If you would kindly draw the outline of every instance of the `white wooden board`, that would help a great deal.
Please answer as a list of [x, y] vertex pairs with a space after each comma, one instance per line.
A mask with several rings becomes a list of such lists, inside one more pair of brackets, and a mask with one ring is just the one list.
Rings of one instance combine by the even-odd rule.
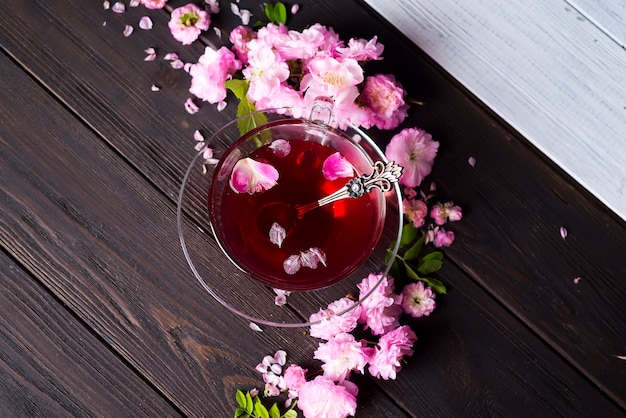
[[626, 2], [622, 0], [534, 0], [519, 2], [500, 0], [364, 0], [395, 26], [519, 132], [622, 218], [626, 220], [626, 48]]

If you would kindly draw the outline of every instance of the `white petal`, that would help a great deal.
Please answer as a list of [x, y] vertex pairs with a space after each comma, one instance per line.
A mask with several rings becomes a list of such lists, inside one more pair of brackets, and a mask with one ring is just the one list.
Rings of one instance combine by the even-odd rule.
[[294, 4], [291, 8], [291, 14], [294, 15], [299, 11], [299, 6], [300, 8], [299, 4]]
[[563, 239], [565, 239], [567, 237], [568, 233], [567, 229], [564, 227], [560, 227], [560, 234]]
[[270, 242], [276, 245], [280, 248], [282, 245], [282, 243], [286, 237], [286, 230], [278, 224], [279, 223], [274, 222], [271, 227], [269, 232], [269, 236]]
[[112, 7], [112, 11], [116, 13], [124, 13], [125, 11], [125, 6], [124, 4], [120, 2], [115, 2]]
[[134, 30], [133, 26], [129, 25], [125, 25], [124, 32], [123, 30], [123, 34], [125, 37], [129, 37], [132, 34]]
[[130, 0], [129, 5], [129, 7], [138, 7], [140, 4], [141, 3], [140, 0]]
[[222, 37], [222, 33], [221, 29], [216, 26], [213, 27], [215, 33], [216, 33], [217, 36], [221, 38]]
[[179, 69], [183, 68], [185, 64], [180, 60], [177, 59], [177, 60], [172, 61], [170, 65], [171, 65], [171, 67], [175, 69]]
[[108, 10], [110, 7], [110, 2], [107, 0], [106, 0], [103, 2], [103, 6], [104, 10]]
[[474, 167], [476, 163], [476, 161], [475, 157], [472, 156], [468, 158], [468, 162], [471, 167]]
[[301, 268], [300, 259], [300, 255], [292, 255], [285, 260], [283, 264], [284, 271], [288, 274], [294, 274]]
[[196, 141], [204, 142], [205, 139], [199, 130], [195, 130], [193, 136]]
[[262, 332], [262, 330], [256, 323], [252, 322], [251, 323], [250, 321], [249, 326], [252, 330], [259, 332]]
[[153, 23], [150, 17], [146, 16], [144, 16], [140, 19], [139, 26], [140, 28], [144, 30], [149, 30], [153, 28]]
[[153, 84], [151, 87], [151, 91], [156, 92], [156, 91], [160, 91], [160, 87], [156, 85]]

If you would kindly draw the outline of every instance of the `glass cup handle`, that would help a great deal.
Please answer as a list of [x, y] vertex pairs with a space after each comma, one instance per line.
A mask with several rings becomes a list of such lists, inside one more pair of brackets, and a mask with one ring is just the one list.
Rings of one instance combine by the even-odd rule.
[[324, 124], [329, 125], [332, 119], [333, 113], [334, 101], [332, 98], [325, 96], [319, 96], [315, 98], [315, 99], [311, 108], [309, 119], [314, 122], [319, 122]]

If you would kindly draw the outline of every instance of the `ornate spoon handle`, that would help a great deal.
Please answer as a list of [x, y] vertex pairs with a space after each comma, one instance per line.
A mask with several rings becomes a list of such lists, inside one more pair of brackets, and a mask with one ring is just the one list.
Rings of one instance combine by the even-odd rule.
[[304, 205], [296, 205], [297, 214], [299, 219], [309, 211], [345, 198], [358, 198], [369, 192], [374, 188], [378, 188], [385, 192], [390, 191], [394, 183], [398, 181], [402, 173], [403, 168], [392, 161], [385, 163], [381, 161], [376, 161], [373, 166], [373, 170], [371, 174], [364, 174], [349, 180], [345, 186], [337, 191], [314, 202]]

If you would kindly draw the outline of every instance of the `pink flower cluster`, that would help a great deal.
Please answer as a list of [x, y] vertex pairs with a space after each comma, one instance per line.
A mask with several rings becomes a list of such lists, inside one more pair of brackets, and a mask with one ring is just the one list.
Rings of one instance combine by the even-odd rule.
[[[440, 203], [435, 204], [429, 211], [427, 202], [432, 197], [423, 193], [418, 199], [416, 188], [420, 186], [424, 178], [430, 174], [438, 151], [439, 143], [433, 140], [430, 134], [421, 129], [413, 128], [407, 128], [394, 136], [386, 148], [385, 154], [388, 159], [396, 162], [404, 167], [399, 183], [405, 186], [403, 205], [404, 214], [415, 228], [420, 228], [425, 225], [427, 216], [430, 215], [435, 225], [429, 225], [426, 234], [425, 243], [432, 242], [435, 247], [448, 247], [454, 242], [455, 236], [454, 232], [447, 230], [442, 226], [448, 222], [454, 222], [462, 219], [462, 209], [452, 202]], [[434, 183], [431, 187], [431, 192], [434, 188]]]
[[[223, 62], [204, 68], [204, 72], [196, 71], [191, 72], [193, 88], [189, 91], [199, 98], [210, 103], [220, 103], [224, 96], [202, 94], [203, 91], [223, 91], [225, 80], [234, 76], [235, 71], [241, 69], [241, 75], [248, 85], [247, 99], [259, 109], [281, 108], [283, 113], [308, 117], [317, 97], [329, 97], [334, 101], [332, 125], [345, 128], [349, 123], [366, 128], [374, 126], [384, 129], [392, 129], [398, 126], [407, 115], [408, 106], [404, 100], [406, 93], [392, 75], [380, 74], [366, 77], [362, 65], [368, 61], [379, 60], [384, 48], [376, 39], [349, 39], [347, 46], [331, 28], [319, 24], [315, 24], [301, 31], [290, 30], [284, 25], [269, 24], [256, 31], [247, 26], [240, 26], [231, 31], [229, 38], [232, 44], [230, 53], [222, 51], [218, 58]], [[216, 52], [207, 50], [212, 62]], [[201, 57], [199, 63], [206, 60]]]
[[[379, 274], [371, 274], [358, 285], [360, 291], [359, 303], [346, 297], [335, 301], [309, 318], [312, 323], [310, 331], [312, 336], [323, 340], [314, 353], [314, 358], [322, 362], [322, 375], [307, 381], [307, 370], [296, 364], [291, 364], [281, 376], [284, 352], [280, 351], [273, 357], [267, 355], [257, 368], [264, 376], [266, 394], [273, 396], [284, 391], [288, 393], [287, 407], [297, 398], [297, 406], [302, 410], [305, 417], [333, 417], [342, 418], [356, 413], [356, 398], [359, 388], [349, 380], [352, 372], [363, 374], [367, 372], [374, 377], [387, 380], [396, 378], [397, 372], [401, 370], [403, 358], [413, 354], [413, 345], [417, 337], [410, 327], [400, 324], [400, 315], [404, 312], [414, 317], [429, 315], [435, 307], [434, 295], [430, 288], [425, 288], [422, 282], [407, 285], [400, 294], [395, 294], [393, 278]], [[372, 346], [364, 340], [357, 340], [352, 333], [360, 324], [379, 340]]]

